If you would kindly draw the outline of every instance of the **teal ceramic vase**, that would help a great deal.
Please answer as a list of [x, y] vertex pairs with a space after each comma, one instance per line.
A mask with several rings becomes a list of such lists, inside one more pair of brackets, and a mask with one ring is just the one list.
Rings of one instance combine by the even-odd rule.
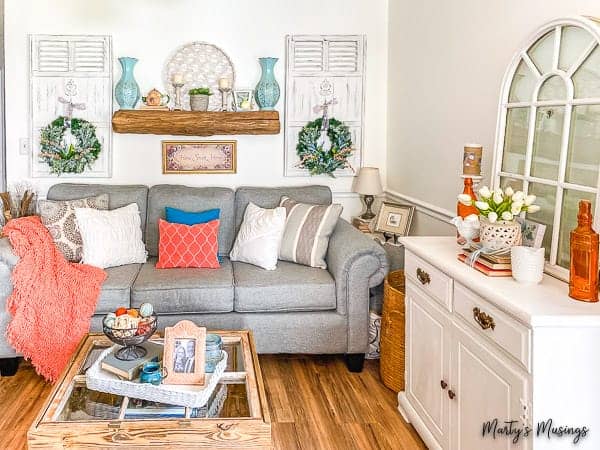
[[134, 77], [133, 72], [135, 65], [138, 61], [136, 58], [128, 57], [121, 57], [118, 59], [122, 68], [122, 75], [115, 88], [115, 97], [121, 109], [134, 109], [140, 98], [140, 89]]
[[279, 58], [268, 57], [258, 58], [261, 66], [262, 72], [261, 78], [256, 87], [255, 94], [255, 99], [261, 111], [262, 110], [273, 110], [279, 99], [280, 95], [280, 88], [274, 76], [274, 67]]

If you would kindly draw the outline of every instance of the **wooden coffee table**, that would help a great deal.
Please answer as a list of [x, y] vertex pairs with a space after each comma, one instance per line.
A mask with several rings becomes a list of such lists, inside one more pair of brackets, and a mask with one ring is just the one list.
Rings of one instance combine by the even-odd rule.
[[224, 348], [228, 353], [228, 366], [209, 403], [213, 417], [198, 417], [207, 414], [205, 410], [168, 406], [111, 394], [101, 393], [87, 389], [85, 382], [85, 371], [97, 358], [101, 351], [112, 344], [103, 334], [90, 334], [83, 339], [61, 378], [55, 386], [28, 432], [28, 445], [30, 449], [83, 448], [159, 448], [272, 449], [270, 420], [260, 368], [252, 336], [250, 331], [216, 331], [223, 339]]

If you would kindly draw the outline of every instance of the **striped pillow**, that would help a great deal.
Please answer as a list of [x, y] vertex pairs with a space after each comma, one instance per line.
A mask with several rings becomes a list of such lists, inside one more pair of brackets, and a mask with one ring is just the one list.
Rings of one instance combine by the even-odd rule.
[[327, 251], [330, 237], [333, 232], [342, 211], [342, 206], [338, 204], [322, 205], [299, 203], [285, 196], [281, 198], [280, 205], [286, 209], [287, 216], [285, 228], [279, 253], [279, 259], [313, 267], [327, 269], [325, 258]]

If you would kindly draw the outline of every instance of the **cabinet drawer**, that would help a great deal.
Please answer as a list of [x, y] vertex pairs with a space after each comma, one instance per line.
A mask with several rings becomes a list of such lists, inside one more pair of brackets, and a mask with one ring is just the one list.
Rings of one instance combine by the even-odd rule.
[[449, 311], [451, 311], [452, 299], [451, 301], [453, 280], [438, 269], [431, 265], [407, 250], [405, 261], [405, 275], [411, 279], [434, 299]]
[[454, 289], [454, 311], [460, 316], [478, 333], [490, 339], [518, 361], [529, 371], [530, 367], [530, 330], [471, 291], [456, 282]]

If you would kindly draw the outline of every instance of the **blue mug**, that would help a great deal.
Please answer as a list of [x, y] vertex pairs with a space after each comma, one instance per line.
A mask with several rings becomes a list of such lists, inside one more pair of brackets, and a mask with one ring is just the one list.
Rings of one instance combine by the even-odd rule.
[[159, 363], [151, 361], [144, 364], [140, 376], [140, 383], [150, 383], [154, 385], [159, 385], [166, 376], [166, 369], [161, 367]]

